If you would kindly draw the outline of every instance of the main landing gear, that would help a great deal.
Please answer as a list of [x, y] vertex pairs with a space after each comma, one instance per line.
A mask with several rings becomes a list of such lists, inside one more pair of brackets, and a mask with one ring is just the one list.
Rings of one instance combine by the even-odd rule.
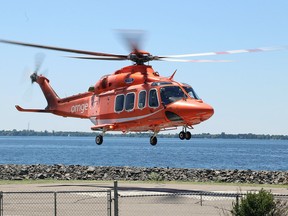
[[183, 129], [179, 134], [179, 138], [182, 140], [187, 139], [185, 140], [190, 140], [192, 136], [190, 132], [186, 130], [188, 129], [185, 127], [183, 127]]
[[97, 145], [101, 145], [103, 142], [103, 135], [97, 135], [95, 139], [95, 141]]
[[95, 139], [95, 143], [98, 145], [101, 145], [103, 142], [103, 138], [106, 131], [104, 128], [101, 133], [102, 134], [98, 134]]
[[[101, 145], [103, 142], [103, 135], [97, 135], [95, 139], [95, 143], [98, 145]], [[156, 135], [154, 135], [150, 137], [150, 143], [153, 147], [154, 146], [157, 144], [157, 139]]]
[[157, 137], [155, 136], [151, 136], [150, 139], [150, 143], [153, 147], [154, 146], [157, 144]]
[[158, 131], [155, 132], [154, 130], [154, 134], [150, 137], [150, 143], [153, 147], [154, 146], [157, 144], [157, 137], [156, 137], [159, 131], [157, 132]]

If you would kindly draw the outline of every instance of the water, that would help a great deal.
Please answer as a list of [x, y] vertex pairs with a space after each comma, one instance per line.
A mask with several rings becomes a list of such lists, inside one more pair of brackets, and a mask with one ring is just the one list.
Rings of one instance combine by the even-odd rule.
[[109, 166], [161, 167], [188, 168], [227, 169], [275, 170], [288, 170], [288, 140], [251, 140], [229, 139], [197, 139], [193, 138], [189, 141], [184, 141], [174, 138], [158, 138], [158, 144], [154, 146], [149, 145], [149, 137], [145, 138], [105, 137], [104, 142], [100, 147], [96, 145], [93, 137], [0, 137], [0, 164], [51, 164]]

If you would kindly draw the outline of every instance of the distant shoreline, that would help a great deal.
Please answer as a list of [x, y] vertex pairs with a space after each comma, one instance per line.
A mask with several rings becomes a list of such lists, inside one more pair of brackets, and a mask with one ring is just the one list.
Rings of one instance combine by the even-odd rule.
[[[66, 131], [56, 131], [48, 132], [47, 130], [43, 131], [25, 130], [17, 130], [13, 129], [15, 130], [0, 130], [0, 136], [60, 136], [83, 137], [95, 137], [97, 133], [95, 132], [84, 132], [70, 131], [72, 132]], [[215, 139], [259, 139], [264, 140], [262, 139], [269, 140], [288, 140], [288, 135], [284, 135], [256, 134], [249, 133], [245, 134], [227, 134], [224, 132], [220, 133], [222, 134], [212, 134], [208, 133], [196, 134], [192, 134], [192, 138]], [[151, 134], [149, 133], [138, 133], [118, 134], [114, 134], [108, 133], [104, 136], [111, 137], [147, 137]], [[178, 138], [178, 133], [161, 134], [161, 133], [156, 136], [163, 138]]]

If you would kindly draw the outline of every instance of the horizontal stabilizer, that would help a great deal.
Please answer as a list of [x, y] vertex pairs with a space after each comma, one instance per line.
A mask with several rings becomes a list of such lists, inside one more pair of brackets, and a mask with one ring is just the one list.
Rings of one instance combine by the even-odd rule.
[[25, 109], [21, 107], [18, 105], [15, 106], [18, 111], [23, 112], [40, 112], [47, 113], [51, 113], [51, 111], [50, 110], [40, 109]]

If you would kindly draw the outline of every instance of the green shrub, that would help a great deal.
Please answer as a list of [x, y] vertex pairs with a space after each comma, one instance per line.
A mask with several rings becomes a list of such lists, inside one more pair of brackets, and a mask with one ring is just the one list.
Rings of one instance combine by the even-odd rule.
[[151, 172], [148, 176], [148, 179], [152, 181], [162, 181], [163, 179], [163, 177], [159, 174], [155, 172]]
[[282, 201], [278, 200], [275, 200], [273, 194], [270, 192], [261, 189], [258, 193], [254, 193], [248, 192], [246, 196], [245, 196], [240, 199], [240, 203], [238, 202], [233, 203], [231, 213], [235, 216], [276, 216], [287, 215], [288, 209], [287, 202]]

